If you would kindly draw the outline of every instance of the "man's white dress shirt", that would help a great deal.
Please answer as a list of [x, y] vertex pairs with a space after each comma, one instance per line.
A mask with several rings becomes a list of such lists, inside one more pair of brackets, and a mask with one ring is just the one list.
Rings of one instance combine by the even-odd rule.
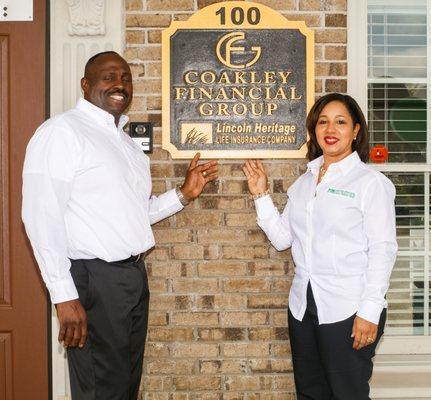
[[50, 119], [40, 126], [28, 144], [23, 173], [23, 200], [22, 217], [39, 266], [53, 303], [59, 303], [79, 297], [70, 273], [70, 259], [88, 259], [99, 258], [109, 262], [125, 259], [150, 249], [155, 243], [150, 225], [175, 213], [183, 208], [174, 189], [156, 197], [151, 195], [152, 188], [149, 164], [149, 159], [122, 129], [129, 119], [122, 115], [117, 128], [113, 116], [84, 99], [80, 99], [75, 108]]
[[388, 289], [390, 275], [395, 261], [397, 249], [394, 200], [396, 191], [390, 180], [361, 161], [359, 155], [355, 152], [339, 162], [331, 164], [320, 183], [316, 186], [320, 167], [324, 161], [322, 156], [308, 163], [308, 169], [288, 190], [288, 203], [280, 216], [269, 195], [256, 200], [257, 222], [277, 250], [283, 250], [291, 246], [292, 255], [295, 265], [295, 274], [289, 297], [289, 307], [296, 320], [302, 320], [306, 309], [306, 293], [309, 280], [317, 305], [319, 324], [338, 322], [348, 318], [356, 312], [358, 316], [377, 324], [383, 308], [387, 306], [385, 295]]

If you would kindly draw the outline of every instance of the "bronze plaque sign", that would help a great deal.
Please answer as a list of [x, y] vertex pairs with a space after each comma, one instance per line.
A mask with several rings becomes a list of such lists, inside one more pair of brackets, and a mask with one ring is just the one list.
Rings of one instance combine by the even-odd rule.
[[280, 14], [268, 7], [252, 2], [233, 1], [213, 4], [196, 13], [187, 21], [175, 21], [163, 33], [162, 39], [163, 49], [163, 90], [163, 148], [169, 151], [173, 158], [190, 158], [199, 150], [203, 158], [300, 158], [305, 156], [307, 135], [305, 125], [306, 115], [314, 99], [314, 33], [305, 26], [305, 22], [289, 21]]

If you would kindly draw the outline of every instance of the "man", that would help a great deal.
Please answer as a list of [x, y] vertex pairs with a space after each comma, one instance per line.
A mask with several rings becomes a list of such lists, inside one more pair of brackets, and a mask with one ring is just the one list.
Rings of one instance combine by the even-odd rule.
[[81, 82], [84, 98], [79, 100], [75, 108], [48, 120], [38, 129], [28, 145], [23, 174], [23, 220], [44, 280], [56, 309], [60, 325], [59, 340], [67, 348], [73, 400], [133, 400], [137, 398], [141, 374], [148, 313], [148, 285], [142, 254], [155, 245], [150, 225], [177, 212], [199, 195], [207, 183], [217, 178], [217, 166], [215, 160], [198, 166], [199, 154], [191, 161], [184, 184], [157, 197], [151, 195], [151, 180], [148, 158], [122, 130], [128, 119], [123, 113], [131, 103], [133, 92], [131, 71], [126, 61], [115, 52], [102, 52], [89, 59]]

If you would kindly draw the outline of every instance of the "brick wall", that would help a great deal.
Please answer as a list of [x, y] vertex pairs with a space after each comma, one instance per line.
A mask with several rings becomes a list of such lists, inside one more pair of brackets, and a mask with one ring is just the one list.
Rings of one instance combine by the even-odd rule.
[[[144, 400], [288, 400], [295, 398], [287, 325], [287, 297], [293, 273], [293, 266], [289, 251], [277, 252], [268, 243], [256, 224], [252, 201], [248, 198], [246, 184], [241, 168], [242, 162], [220, 160], [220, 177], [217, 183], [209, 185], [201, 197], [179, 214], [154, 226], [157, 245], [147, 258], [151, 294], [150, 317], [141, 394]], [[197, 10], [214, 2], [209, 0], [126, 0], [125, 56], [130, 64], [134, 75], [135, 95], [130, 114], [132, 120], [154, 121], [155, 127], [155, 149], [151, 157], [154, 194], [161, 193], [181, 183], [188, 163], [183, 161], [172, 161], [168, 153], [161, 148], [161, 31], [173, 20], [186, 19]], [[346, 18], [347, 0], [262, 0], [264, 4], [276, 9], [291, 20], [305, 20], [306, 24], [315, 30], [315, 85], [316, 95], [332, 91], [346, 92]], [[274, 200], [280, 208], [285, 204], [287, 187], [305, 170], [305, 160], [265, 160]]]

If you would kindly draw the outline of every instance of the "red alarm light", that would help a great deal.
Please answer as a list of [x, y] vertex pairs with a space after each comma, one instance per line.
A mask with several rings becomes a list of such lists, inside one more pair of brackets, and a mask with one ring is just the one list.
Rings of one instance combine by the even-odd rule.
[[388, 150], [385, 146], [381, 145], [377, 145], [373, 147], [372, 147], [370, 151], [370, 158], [372, 162], [377, 163], [383, 163], [387, 161], [388, 159]]

